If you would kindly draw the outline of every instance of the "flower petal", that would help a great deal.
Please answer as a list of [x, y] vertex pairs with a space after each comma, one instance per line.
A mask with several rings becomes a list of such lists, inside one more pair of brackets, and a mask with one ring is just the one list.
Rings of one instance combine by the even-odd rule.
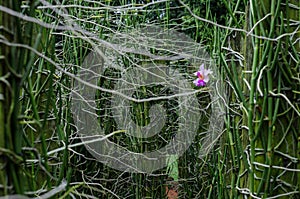
[[198, 83], [199, 86], [205, 86], [206, 84], [206, 82], [202, 80], [201, 79]]
[[194, 73], [195, 76], [199, 76], [200, 72], [198, 71]]
[[202, 66], [199, 67], [199, 71], [201, 71], [205, 70], [204, 67], [204, 63], [200, 65]]
[[206, 82], [206, 84], [209, 80], [209, 76], [204, 76], [204, 80], [203, 78], [204, 82]]
[[203, 80], [198, 78], [192, 82], [197, 86], [205, 86], [206, 84], [207, 83]]
[[213, 73], [210, 69], [205, 69], [204, 74], [204, 76], [206, 76]]
[[198, 79], [197, 79], [192, 82], [197, 86], [198, 86]]

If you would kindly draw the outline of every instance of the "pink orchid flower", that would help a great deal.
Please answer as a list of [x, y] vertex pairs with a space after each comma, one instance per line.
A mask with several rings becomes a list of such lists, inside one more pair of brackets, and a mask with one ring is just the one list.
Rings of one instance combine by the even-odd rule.
[[202, 64], [197, 72], [194, 73], [194, 75], [198, 77], [197, 79], [192, 82], [197, 86], [206, 86], [206, 85], [209, 80], [209, 75], [213, 73], [210, 69], [206, 69], [204, 68], [204, 64]]

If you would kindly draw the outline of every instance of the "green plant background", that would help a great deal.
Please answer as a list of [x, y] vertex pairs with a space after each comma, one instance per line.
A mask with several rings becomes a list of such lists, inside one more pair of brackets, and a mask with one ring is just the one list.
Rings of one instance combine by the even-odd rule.
[[[40, 196], [66, 182], [65, 191], [57, 191], [52, 198], [166, 198], [166, 185], [170, 180], [167, 168], [158, 171], [151, 175], [145, 174], [134, 174], [117, 171], [97, 162], [87, 151], [76, 136], [76, 129], [71, 111], [70, 89], [73, 85], [73, 78], [65, 72], [76, 75], [84, 58], [90, 51], [91, 45], [81, 37], [83, 33], [65, 28], [73, 25], [61, 14], [67, 11], [70, 19], [74, 20], [81, 29], [97, 34], [100, 39], [107, 40], [113, 33], [128, 31], [143, 24], [155, 24], [167, 28], [172, 28], [189, 36], [195, 41], [204, 45], [209, 53], [215, 60], [228, 94], [227, 112], [224, 118], [225, 123], [224, 130], [216, 146], [203, 158], [198, 158], [201, 147], [199, 143], [201, 136], [197, 137], [191, 147], [177, 162], [179, 190], [179, 198], [299, 198], [300, 168], [300, 66], [299, 43], [300, 5], [298, 0], [227, 0], [131, 1], [93, 1], [71, 0], [60, 1], [48, 0], [48, 8], [44, 1], [25, 1], [1, 0], [0, 19], [1, 24], [0, 53], [0, 195], [26, 195], [30, 197]], [[148, 103], [133, 104], [136, 114], [134, 119], [141, 125], [148, 124], [147, 111]], [[132, 149], [143, 150], [138, 141], [117, 134], [113, 139], [121, 144], [132, 144]], [[114, 122], [105, 117], [98, 119], [108, 133], [117, 130]], [[176, 125], [176, 112], [168, 111], [170, 128], [166, 129], [167, 137]], [[110, 96], [99, 91], [99, 107], [103, 107]], [[113, 80], [103, 78], [98, 84], [109, 89], [113, 84]], [[135, 94], [139, 97], [147, 96], [147, 90], [143, 88]], [[116, 71], [108, 71], [108, 77], [118, 78]], [[111, 114], [100, 109], [99, 116]], [[171, 111], [174, 105], [171, 101], [167, 105]], [[31, 19], [40, 20], [36, 24]], [[57, 69], [61, 67], [64, 73]]]

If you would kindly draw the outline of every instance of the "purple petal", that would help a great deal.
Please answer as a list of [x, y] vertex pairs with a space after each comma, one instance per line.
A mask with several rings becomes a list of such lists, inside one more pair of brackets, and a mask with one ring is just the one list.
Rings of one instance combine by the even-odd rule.
[[199, 86], [205, 86], [207, 84], [202, 80], [199, 81]]
[[206, 82], [198, 78], [192, 82], [194, 83], [194, 84], [199, 87], [200, 86], [205, 86], [206, 84]]
[[198, 71], [193, 74], [198, 77], [200, 73], [200, 71]]

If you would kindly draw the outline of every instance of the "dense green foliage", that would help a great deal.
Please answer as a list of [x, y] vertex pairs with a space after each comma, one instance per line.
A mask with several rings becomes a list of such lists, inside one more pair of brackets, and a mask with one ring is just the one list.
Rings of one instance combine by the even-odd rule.
[[[55, 192], [53, 198], [166, 198], [166, 184], [172, 183], [166, 167], [151, 174], [132, 173], [117, 171], [97, 161], [80, 142], [72, 111], [71, 91], [74, 85], [73, 75], [77, 74], [85, 58], [92, 50], [92, 43], [97, 43], [99, 38], [109, 42], [119, 32], [129, 32], [146, 24], [155, 24], [167, 29], [173, 29], [188, 36], [193, 40], [204, 45], [207, 51], [214, 59], [222, 80], [226, 84], [227, 98], [224, 131], [219, 132], [220, 136], [217, 143], [210, 152], [200, 159], [202, 132], [208, 128], [209, 108], [201, 121], [199, 132], [191, 146], [178, 160], [179, 179], [178, 192], [180, 198], [298, 198], [300, 179], [300, 53], [299, 31], [300, 15], [300, 5], [298, 0], [250, 0], [215, 1], [211, 0], [157, 1], [112, 1], [92, 1], [74, 0], [58, 1], [23, 1], [1, 0], [0, 19], [0, 53], [0, 196], [19, 194], [35, 197], [40, 196], [51, 190]], [[149, 106], [160, 103], [167, 111], [167, 122], [160, 135], [166, 140], [172, 139], [178, 126], [178, 99], [149, 102], [131, 102], [132, 119], [141, 126], [149, 124]], [[97, 101], [97, 111], [99, 123], [107, 134], [118, 130], [116, 123], [113, 119], [109, 101], [112, 94], [99, 90], [96, 95]], [[124, 134], [115, 134], [109, 139], [123, 146], [129, 145], [131, 151], [138, 152], [162, 147], [165, 143], [156, 141], [157, 137], [146, 140], [133, 138]], [[155, 92], [165, 97], [173, 93], [169, 90], [165, 90], [157, 86], [142, 86], [132, 96], [137, 99], [150, 98]], [[113, 90], [116, 80], [122, 75], [118, 70], [107, 70], [96, 86]], [[178, 69], [185, 74], [192, 74], [188, 61], [164, 62], [164, 64]], [[130, 60], [140, 60], [149, 61], [141, 55], [130, 55], [120, 58], [125, 67], [130, 67]], [[204, 107], [209, 106], [210, 96], [197, 94], [198, 99]], [[97, 38], [87, 36], [87, 32], [93, 33]], [[153, 49], [153, 53], [162, 53], [157, 49]], [[65, 183], [64, 191], [58, 189]]]

